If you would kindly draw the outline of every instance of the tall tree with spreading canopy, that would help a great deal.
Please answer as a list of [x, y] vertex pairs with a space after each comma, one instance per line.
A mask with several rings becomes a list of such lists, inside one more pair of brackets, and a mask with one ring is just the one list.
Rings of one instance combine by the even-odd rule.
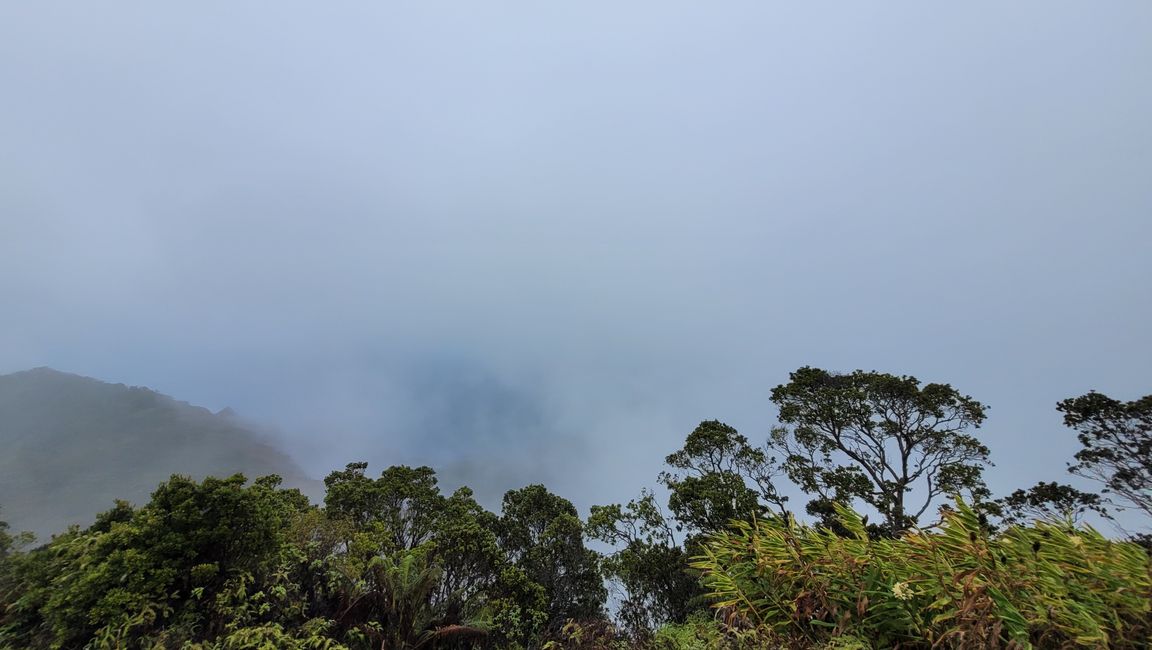
[[733, 519], [751, 519], [764, 514], [770, 506], [783, 514], [787, 498], [777, 491], [774, 481], [782, 471], [766, 450], [752, 446], [748, 439], [731, 426], [719, 421], [703, 421], [688, 436], [683, 447], [665, 458], [671, 470], [662, 472], [659, 480], [670, 490], [669, 508], [683, 530], [695, 532], [712, 532], [724, 529]]
[[1068, 466], [1071, 473], [1102, 483], [1105, 487], [1102, 491], [1114, 505], [1139, 511], [1152, 517], [1152, 394], [1126, 403], [1096, 392], [1090, 392], [1081, 396], [1060, 401], [1057, 408], [1064, 414], [1064, 424], [1077, 431], [1082, 449], [1075, 454], [1075, 463]]
[[977, 500], [989, 496], [981, 475], [990, 462], [988, 448], [968, 432], [985, 421], [985, 406], [947, 384], [930, 383], [923, 385], [914, 377], [858, 370], [847, 375], [805, 366], [790, 374], [790, 381], [773, 389], [771, 399], [780, 409], [780, 420], [785, 426], [774, 431], [771, 444], [785, 454], [784, 466], [790, 478], [807, 492], [818, 496], [807, 508], [813, 514], [829, 513], [831, 504], [859, 499], [876, 509], [884, 518], [884, 532], [896, 535], [917, 522], [941, 496], [967, 491]]
[[[658, 480], [668, 488], [670, 518], [660, 509], [652, 492], [646, 491], [625, 505], [593, 506], [588, 523], [589, 536], [617, 547], [603, 559], [604, 572], [622, 589], [618, 617], [632, 637], [643, 638], [662, 623], [683, 622], [699, 605], [700, 585], [686, 564], [703, 536], [725, 529], [733, 520], [752, 520], [773, 509], [784, 515], [786, 498], [777, 491], [774, 481], [782, 471], [765, 449], [753, 446], [746, 437], [722, 421], [702, 421], [687, 437], [683, 446], [665, 458], [670, 469], [661, 473]], [[686, 533], [683, 546], [676, 539], [676, 532]]]

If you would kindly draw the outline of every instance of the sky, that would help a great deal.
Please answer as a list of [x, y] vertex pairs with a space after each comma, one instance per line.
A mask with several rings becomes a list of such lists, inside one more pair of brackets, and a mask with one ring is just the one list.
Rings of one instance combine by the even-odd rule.
[[626, 500], [654, 483], [662, 461], [702, 419], [721, 419], [761, 442], [776, 420], [769, 392], [799, 366], [885, 371], [950, 384], [991, 407], [980, 436], [992, 449], [991, 487], [1001, 493], [1042, 480], [1062, 480], [1077, 442], [1054, 408], [1057, 401], [1095, 389], [1126, 400], [1152, 392], [1152, 15], [1148, 1], [890, 2], [340, 2], [38, 2], [0, 3], [0, 373], [42, 366], [154, 389], [212, 409], [227, 407], [278, 430], [289, 451], [317, 477], [352, 461], [433, 464], [449, 483], [468, 482], [486, 497], [538, 480], [582, 506]]

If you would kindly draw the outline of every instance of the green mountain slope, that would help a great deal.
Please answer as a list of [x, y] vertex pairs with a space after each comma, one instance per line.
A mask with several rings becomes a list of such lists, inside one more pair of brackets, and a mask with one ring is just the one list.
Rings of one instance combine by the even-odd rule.
[[88, 524], [96, 513], [111, 507], [116, 497], [142, 504], [157, 484], [176, 472], [200, 478], [207, 475], [226, 476], [240, 471], [250, 478], [270, 474], [283, 475], [286, 485], [314, 492], [316, 486], [293, 461], [257, 432], [226, 412], [216, 414], [147, 389], [115, 384], [43, 368], [0, 376], [0, 517], [10, 523], [13, 530], [32, 530], [42, 540], [74, 523]]

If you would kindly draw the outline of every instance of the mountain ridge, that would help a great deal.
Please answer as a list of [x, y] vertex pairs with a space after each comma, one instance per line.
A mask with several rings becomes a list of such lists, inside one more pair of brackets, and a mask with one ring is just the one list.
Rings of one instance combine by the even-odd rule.
[[116, 498], [142, 504], [160, 482], [177, 473], [197, 478], [243, 473], [249, 478], [271, 474], [281, 475], [286, 485], [317, 495], [319, 482], [308, 476], [266, 433], [248, 423], [227, 408], [217, 413], [144, 387], [108, 382], [43, 366], [0, 376], [0, 519], [10, 522], [13, 530], [30, 530], [42, 539], [73, 524], [87, 525], [95, 515], [113, 506]]

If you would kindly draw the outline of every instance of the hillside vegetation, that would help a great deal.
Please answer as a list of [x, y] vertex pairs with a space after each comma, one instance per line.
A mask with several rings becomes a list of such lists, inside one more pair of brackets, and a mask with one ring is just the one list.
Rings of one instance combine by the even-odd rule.
[[147, 389], [110, 383], [44, 368], [0, 376], [0, 502], [6, 518], [15, 529], [32, 531], [42, 538], [75, 523], [89, 523], [119, 498], [142, 504], [157, 484], [176, 472], [197, 477], [228, 476], [239, 471], [254, 476], [279, 474], [288, 484], [315, 492], [303, 471], [255, 431], [228, 414], [216, 414]]
[[1142, 648], [1152, 636], [1152, 575], [1146, 550], [1135, 543], [1110, 541], [1090, 527], [1042, 521], [1032, 526], [1012, 526], [992, 536], [973, 509], [960, 500], [955, 510], [946, 512], [939, 529], [911, 532], [897, 539], [870, 539], [860, 515], [841, 507], [837, 511], [846, 536], [778, 520], [743, 521], [709, 539], [693, 566], [700, 570], [715, 605], [726, 610], [729, 625], [750, 627], [787, 646], [829, 643], [835, 639], [862, 647], [938, 647], [961, 648], [1014, 647], [1085, 647]]
[[[1152, 632], [1152, 544], [1140, 533], [1103, 534], [1080, 520], [1087, 512], [1105, 518], [1122, 509], [1139, 519], [1152, 503], [1152, 396], [1126, 402], [1092, 392], [1057, 405], [1082, 446], [1067, 470], [1101, 485], [1099, 493], [1049, 481], [995, 499], [981, 479], [990, 454], [975, 434], [986, 407], [948, 385], [873, 372], [840, 374], [802, 367], [772, 392], [782, 423], [760, 446], [721, 421], [703, 421], [667, 459], [659, 478], [668, 499], [649, 489], [627, 503], [594, 506], [584, 520], [570, 501], [539, 484], [507, 491], [497, 513], [483, 508], [466, 487], [444, 494], [432, 467], [391, 466], [373, 477], [362, 462], [328, 474], [322, 506], [281, 485], [281, 477], [168, 478], [138, 507], [120, 501], [85, 528], [74, 526], [39, 548], [0, 524], [0, 650], [65, 648], [222, 650], [263, 649], [392, 650], [490, 648], [495, 649], [900, 649], [1148, 648]], [[779, 487], [790, 480], [811, 498], [799, 516]]]

